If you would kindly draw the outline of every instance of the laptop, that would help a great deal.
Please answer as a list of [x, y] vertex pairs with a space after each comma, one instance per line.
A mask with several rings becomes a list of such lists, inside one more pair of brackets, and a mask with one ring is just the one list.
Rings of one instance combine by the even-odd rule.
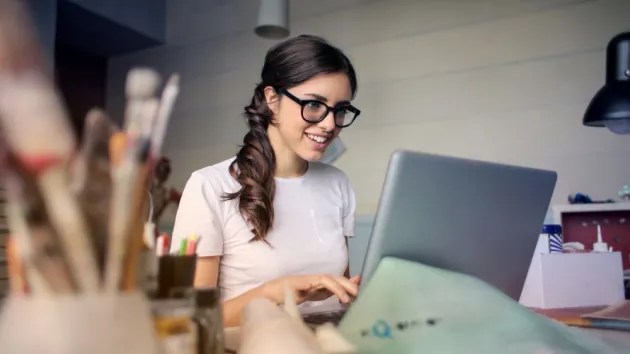
[[[544, 221], [557, 179], [556, 172], [532, 168], [403, 150], [397, 150], [391, 156], [361, 274], [362, 278], [359, 293], [366, 285], [383, 257], [392, 256], [474, 276], [492, 285], [517, 301], [520, 297], [541, 227]], [[307, 324], [315, 325], [327, 322], [338, 323], [347, 309], [344, 304], [305, 308], [301, 313]]]

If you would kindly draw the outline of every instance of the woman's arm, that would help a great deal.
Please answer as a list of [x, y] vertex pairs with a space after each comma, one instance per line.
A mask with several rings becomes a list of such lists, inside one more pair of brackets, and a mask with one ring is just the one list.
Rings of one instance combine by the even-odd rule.
[[356, 197], [353, 189], [348, 179], [345, 174], [343, 174], [344, 184], [342, 184], [343, 198], [342, 202], [343, 204], [343, 234], [345, 238], [345, 241], [348, 258], [348, 263], [345, 271], [344, 276], [348, 278], [350, 277], [350, 267], [349, 262], [350, 258], [349, 245], [349, 238], [355, 236], [356, 210]]
[[[223, 302], [223, 323], [224, 327], [234, 327], [240, 325], [240, 317], [243, 309], [252, 299], [264, 296], [262, 287], [257, 287], [229, 300]], [[211, 257], [201, 257], [197, 259], [194, 283], [194, 287], [213, 287], [217, 286], [219, 266], [220, 262], [220, 256], [215, 256]]]
[[348, 242], [349, 242], [347, 235], [345, 238], [346, 247], [348, 254], [348, 263], [346, 269], [344, 273], [344, 275], [346, 278], [350, 278], [350, 271], [349, 256], [350, 258]]
[[[358, 279], [348, 279], [343, 277], [320, 274], [313, 275], [299, 275], [282, 277], [252, 289], [236, 297], [223, 302], [223, 327], [235, 327], [240, 325], [242, 309], [254, 298], [266, 298], [278, 304], [283, 302], [287, 285], [296, 292], [296, 300], [300, 303], [319, 293], [326, 293], [324, 299], [330, 296], [335, 295], [347, 302], [357, 295], [358, 286], [357, 285]], [[220, 256], [202, 257], [197, 259], [196, 271], [194, 283], [195, 287], [213, 287], [217, 285]]]

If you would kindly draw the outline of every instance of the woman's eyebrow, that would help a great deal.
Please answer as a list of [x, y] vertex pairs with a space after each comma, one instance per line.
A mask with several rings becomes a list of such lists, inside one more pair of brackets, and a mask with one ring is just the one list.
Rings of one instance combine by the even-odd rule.
[[[324, 96], [314, 93], [306, 93], [305, 95], [316, 99], [326, 103], [328, 102], [328, 99]], [[336, 103], [335, 106], [349, 105], [350, 103], [350, 101], [344, 100]]]
[[328, 99], [324, 96], [318, 94], [312, 93], [307, 93], [304, 95], [309, 96], [310, 96], [316, 99], [324, 102], [328, 102]]

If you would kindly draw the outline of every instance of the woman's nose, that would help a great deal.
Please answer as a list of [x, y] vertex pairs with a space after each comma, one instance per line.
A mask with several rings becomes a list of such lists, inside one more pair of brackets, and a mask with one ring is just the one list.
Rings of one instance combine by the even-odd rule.
[[336, 127], [335, 123], [334, 112], [330, 111], [318, 125], [319, 126], [323, 129], [329, 132], [332, 132]]

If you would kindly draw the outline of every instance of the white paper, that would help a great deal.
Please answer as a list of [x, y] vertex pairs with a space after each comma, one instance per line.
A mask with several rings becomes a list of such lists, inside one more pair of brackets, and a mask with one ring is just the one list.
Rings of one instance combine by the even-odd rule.
[[345, 146], [339, 137], [336, 137], [328, 147], [321, 161], [322, 162], [327, 164], [331, 164], [335, 161], [342, 155], [347, 151]]

